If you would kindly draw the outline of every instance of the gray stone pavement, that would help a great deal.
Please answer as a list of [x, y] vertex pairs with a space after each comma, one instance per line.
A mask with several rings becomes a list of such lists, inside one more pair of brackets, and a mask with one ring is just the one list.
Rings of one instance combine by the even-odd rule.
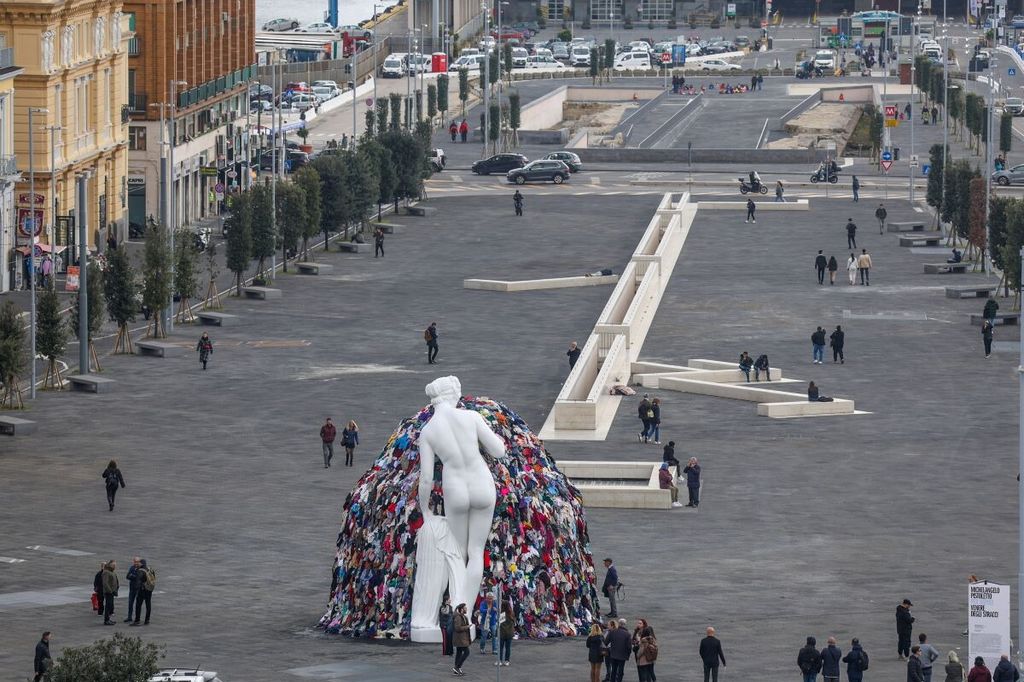
[[[7, 677], [25, 676], [39, 631], [53, 629], [55, 651], [125, 628], [103, 628], [87, 606], [92, 576], [100, 559], [144, 554], [161, 572], [152, 625], [141, 634], [168, 645], [168, 664], [216, 668], [225, 680], [442, 680], [451, 666], [433, 647], [322, 636], [312, 628], [323, 610], [342, 499], [397, 423], [425, 402], [421, 387], [440, 372], [459, 374], [466, 391], [503, 399], [538, 430], [567, 372], [565, 345], [589, 332], [610, 290], [604, 287], [511, 294], [462, 290], [462, 277], [527, 278], [623, 267], [660, 197], [531, 195], [528, 187], [526, 219], [516, 220], [502, 195], [435, 199], [435, 218], [401, 218], [403, 232], [387, 241], [387, 259], [331, 254], [332, 276], [281, 276], [284, 299], [267, 302], [230, 301], [228, 311], [244, 317], [239, 327], [212, 330], [217, 349], [205, 374], [188, 351], [176, 359], [109, 358], [105, 365], [119, 392], [97, 396], [45, 394], [28, 414], [41, 426], [32, 438], [0, 441], [0, 495], [5, 501], [0, 556], [24, 560], [0, 566], [0, 670]], [[1016, 447], [1015, 355], [1000, 353], [984, 361], [978, 330], [965, 321], [982, 303], [945, 299], [941, 286], [980, 278], [921, 275], [920, 264], [940, 257], [899, 248], [895, 236], [872, 234], [874, 203], [817, 200], [811, 212], [762, 212], [756, 225], [742, 224], [742, 209], [699, 213], [641, 357], [669, 362], [765, 353], [789, 376], [818, 382], [825, 394], [853, 397], [866, 416], [769, 421], [749, 403], [664, 392], [663, 441], [676, 440], [678, 455], [697, 455], [705, 467], [704, 501], [699, 511], [588, 510], [594, 557], [615, 556], [626, 591], [620, 613], [649, 619], [661, 637], [658, 671], [666, 679], [698, 680], [697, 642], [708, 623], [718, 627], [730, 663], [724, 679], [793, 680], [795, 655], [805, 635], [859, 637], [872, 655], [872, 679], [903, 679], [894, 653], [893, 610], [903, 596], [914, 600], [918, 626], [942, 652], [965, 645], [964, 582], [970, 573], [1009, 582], [1015, 570], [1013, 539]], [[578, 641], [516, 642], [503, 679], [584, 680], [586, 649]], [[875, 260], [872, 287], [817, 287], [812, 262], [818, 247], [844, 259], [846, 217], [861, 224], [861, 240]], [[659, 460], [660, 449], [635, 442], [635, 400], [626, 400], [605, 443], [550, 443], [555, 458]], [[360, 421], [362, 437], [355, 468], [322, 469], [316, 428], [327, 415]], [[846, 365], [811, 365], [809, 335], [816, 325], [848, 329]], [[106, 511], [99, 473], [110, 457], [118, 459], [128, 483], [113, 514]], [[431, 319], [440, 323], [440, 366], [425, 365], [420, 331]], [[466, 668], [475, 679], [493, 676], [492, 657], [473, 650]], [[892, 219], [915, 217], [911, 206], [889, 201]], [[40, 590], [70, 604], [42, 606], [40, 595], [17, 595]], [[178, 330], [175, 339], [191, 346], [199, 332]], [[1017, 338], [1000, 326], [997, 340]]]

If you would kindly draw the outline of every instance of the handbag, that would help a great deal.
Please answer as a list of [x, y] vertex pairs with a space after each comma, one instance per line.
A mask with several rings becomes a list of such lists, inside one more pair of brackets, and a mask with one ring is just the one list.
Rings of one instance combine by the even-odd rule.
[[93, 610], [99, 612], [100, 610], [100, 602], [99, 597], [94, 591], [91, 596], [91, 602]]

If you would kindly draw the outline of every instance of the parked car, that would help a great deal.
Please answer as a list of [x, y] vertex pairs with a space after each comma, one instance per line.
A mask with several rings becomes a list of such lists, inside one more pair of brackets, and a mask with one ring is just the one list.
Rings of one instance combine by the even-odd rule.
[[835, 56], [835, 52], [832, 50], [818, 50], [815, 54], [813, 61], [814, 68], [819, 68], [827, 71], [834, 69], [836, 65]]
[[530, 69], [553, 70], [563, 70], [567, 67], [550, 55], [535, 55], [527, 58], [526, 64], [526, 68]]
[[538, 160], [529, 163], [522, 167], [508, 171], [506, 176], [508, 181], [517, 184], [523, 184], [527, 182], [542, 181], [549, 181], [559, 184], [569, 179], [571, 172], [569, 168], [564, 162], [557, 160]]
[[716, 58], [706, 59], [696, 64], [705, 71], [737, 71], [741, 70], [741, 66], [738, 64], [727, 62], [724, 60]]
[[274, 107], [272, 103], [268, 101], [260, 99], [250, 101], [250, 113], [256, 113], [261, 111], [265, 113], [269, 113], [274, 111]]
[[[283, 158], [285, 158], [284, 171], [290, 173], [305, 165], [309, 162], [309, 155], [302, 151], [291, 149], [287, 149]], [[260, 171], [273, 171], [274, 157], [274, 152], [266, 152], [260, 157], [259, 164]]]
[[322, 86], [314, 86], [312, 94], [318, 98], [321, 103], [338, 96], [340, 92], [336, 87]]
[[479, 68], [478, 65], [485, 60], [485, 55], [481, 54], [473, 54], [475, 55], [461, 56], [449, 65], [449, 71], [457, 71], [464, 68], [469, 69], [471, 73], [475, 70]]
[[489, 53], [489, 52], [493, 51], [496, 45], [496, 41], [493, 37], [487, 36], [482, 39], [479, 43], [479, 48], [481, 51]]
[[1012, 16], [1011, 22], [1012, 28], [1016, 29], [1020, 29], [1024, 28], [1024, 15], [1018, 15], [1020, 14]]
[[278, 18], [268, 21], [262, 25], [262, 30], [267, 32], [278, 31], [284, 31], [299, 29], [300, 23], [295, 18]]
[[274, 98], [274, 92], [273, 88], [267, 85], [255, 84], [250, 86], [249, 91], [249, 96], [251, 100], [264, 100], [268, 102], [272, 102]]
[[467, 57], [481, 54], [481, 51], [477, 48], [463, 48], [459, 53], [459, 57]]
[[473, 173], [481, 175], [488, 175], [492, 173], [506, 173], [511, 170], [523, 167], [528, 163], [528, 159], [521, 154], [511, 153], [504, 153], [502, 154], [497, 154], [488, 158], [477, 161], [472, 165], [471, 169]]
[[222, 682], [215, 671], [204, 671], [193, 668], [183, 669], [171, 668], [169, 669], [162, 669], [155, 675], [150, 678], [148, 682]]
[[347, 33], [354, 38], [372, 42], [374, 38], [374, 34], [373, 30], [355, 25], [345, 25], [337, 27], [337, 31], [344, 33]]
[[733, 42], [737, 48], [745, 48], [750, 47], [751, 43], [749, 37], [744, 35], [736, 36]]
[[303, 112], [315, 107], [319, 105], [320, 101], [318, 97], [314, 93], [310, 92], [311, 93], [303, 93], [293, 96], [290, 101], [290, 105], [293, 110]]
[[649, 52], [637, 51], [620, 53], [616, 58], [612, 69], [617, 71], [634, 70], [641, 69], [646, 70], [651, 68], [651, 60]]
[[590, 64], [591, 53], [589, 47], [579, 45], [572, 48], [570, 59], [570, 65], [573, 67], [588, 67]]
[[564, 44], [560, 44], [552, 47], [552, 55], [556, 60], [565, 61], [570, 61], [570, 54], [568, 46]]
[[573, 173], [581, 172], [583, 169], [583, 165], [578, 155], [572, 152], [566, 151], [556, 151], [548, 154], [542, 159], [547, 160], [557, 160], [565, 163], [569, 170]]
[[514, 47], [511, 49], [512, 61], [512, 68], [525, 68], [527, 65], [527, 60], [529, 56], [529, 53], [527, 49], [523, 47]]
[[405, 53], [393, 53], [384, 60], [381, 70], [381, 74], [383, 78], [400, 78], [406, 73]]
[[1019, 116], [1024, 115], [1024, 98], [1008, 97], [1005, 101], [1003, 109], [1005, 112], [1009, 113], [1013, 116]]
[[441, 172], [444, 168], [446, 164], [446, 157], [444, 152], [441, 148], [436, 148], [431, 150], [429, 158], [429, 161], [434, 172]]
[[319, 86], [322, 87], [330, 87], [340, 91], [340, 88], [337, 82], [333, 80], [315, 80], [312, 85], [314, 88]]
[[284, 87], [284, 92], [301, 93], [310, 93], [311, 89], [307, 82], [301, 81], [296, 82], [290, 82]]
[[316, 22], [307, 25], [296, 30], [299, 32], [316, 33], [333, 33], [337, 31], [334, 26], [326, 22]]
[[1002, 186], [1024, 183], [1024, 164], [1020, 164], [1003, 170], [992, 173], [992, 180]]
[[407, 64], [407, 72], [409, 76], [430, 72], [432, 64], [431, 56], [427, 55], [418, 54], [414, 55], [409, 55], [406, 60]]

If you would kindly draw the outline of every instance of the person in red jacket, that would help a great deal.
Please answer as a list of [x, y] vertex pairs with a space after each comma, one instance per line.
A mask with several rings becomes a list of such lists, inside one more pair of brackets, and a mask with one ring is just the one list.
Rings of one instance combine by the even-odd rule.
[[468, 142], [467, 141], [469, 131], [469, 127], [466, 119], [464, 118], [461, 123], [459, 127], [459, 131], [462, 143]]
[[992, 676], [990, 671], [985, 665], [984, 659], [979, 656], [974, 659], [974, 666], [970, 671], [967, 678], [968, 682], [992, 682]]
[[320, 435], [322, 442], [322, 447], [324, 462], [324, 468], [329, 468], [333, 457], [333, 445], [336, 435], [336, 428], [329, 416], [325, 423], [321, 428]]
[[681, 507], [682, 505], [678, 500], [679, 493], [678, 488], [675, 484], [673, 475], [669, 468], [669, 464], [667, 461], [662, 463], [659, 473], [659, 487], [664, 490], [666, 489], [671, 491], [671, 501], [672, 507]]
[[452, 142], [456, 142], [456, 138], [458, 134], [459, 130], [458, 124], [453, 120], [450, 125], [449, 129], [451, 140]]

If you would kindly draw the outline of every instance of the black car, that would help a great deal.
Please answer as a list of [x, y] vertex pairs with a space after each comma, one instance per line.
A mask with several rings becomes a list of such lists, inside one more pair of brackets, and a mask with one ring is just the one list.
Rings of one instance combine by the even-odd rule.
[[543, 160], [556, 160], [561, 161], [566, 164], [572, 173], [576, 173], [583, 170], [583, 165], [578, 155], [572, 152], [563, 151], [548, 153]]
[[539, 160], [530, 163], [523, 167], [511, 170], [507, 174], [508, 181], [518, 184], [523, 184], [529, 181], [551, 181], [556, 184], [560, 184], [569, 178], [571, 172], [568, 167], [563, 161], [555, 160]]
[[[287, 173], [293, 172], [299, 168], [306, 165], [309, 161], [309, 155], [304, 152], [296, 150], [288, 149], [285, 157], [285, 164], [284, 171]], [[267, 152], [262, 155], [259, 162], [259, 169], [263, 171], [273, 171], [274, 152]]]
[[505, 173], [511, 170], [524, 167], [528, 162], [528, 158], [520, 154], [508, 153], [494, 155], [486, 159], [479, 160], [473, 164], [471, 169], [473, 173], [483, 175], [488, 175], [492, 173]]

